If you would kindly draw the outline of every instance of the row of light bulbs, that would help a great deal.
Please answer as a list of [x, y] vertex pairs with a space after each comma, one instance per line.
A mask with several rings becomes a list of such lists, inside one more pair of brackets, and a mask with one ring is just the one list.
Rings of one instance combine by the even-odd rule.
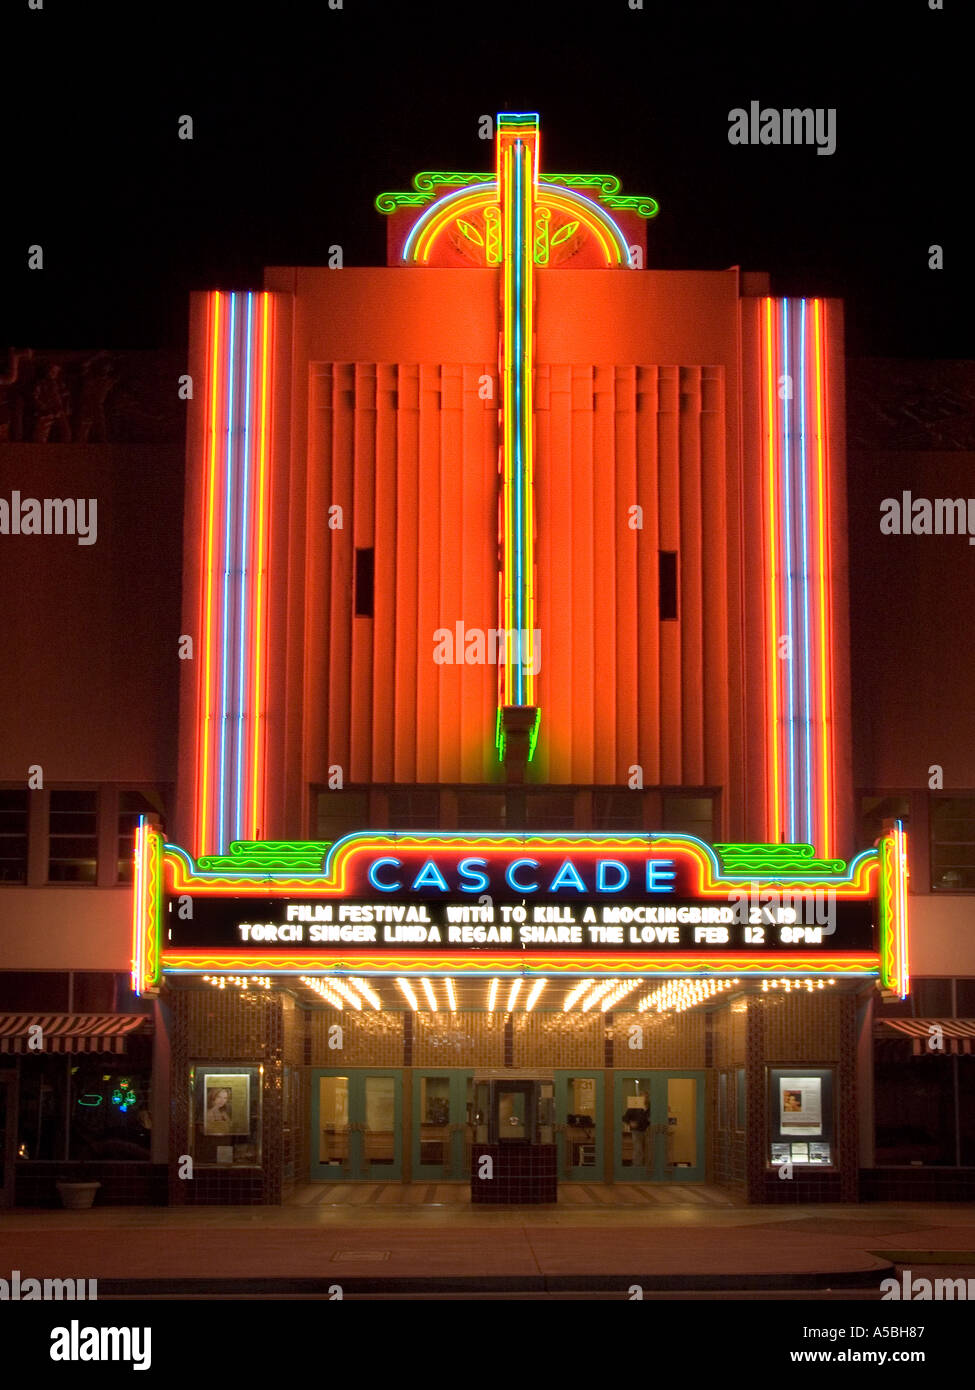
[[659, 1013], [666, 1011], [681, 1012], [699, 1003], [739, 984], [739, 980], [689, 978], [672, 980], [652, 991], [638, 1005], [638, 1011], [643, 1012], [654, 1008]]
[[204, 975], [203, 980], [216, 988], [224, 989], [228, 986], [233, 986], [243, 990], [254, 988], [270, 989], [271, 985], [271, 977], [263, 976], [214, 976]]
[[643, 979], [625, 980], [609, 980], [593, 985], [591, 980], [579, 981], [567, 994], [563, 1004], [563, 1011], [569, 1012], [575, 1004], [581, 1000], [581, 1012], [587, 1012], [598, 1003], [601, 1012], [608, 1012], [627, 995], [643, 983]]
[[817, 989], [823, 989], [825, 985], [831, 986], [835, 984], [835, 979], [824, 980], [808, 978], [773, 980], [762, 979], [762, 991], [767, 992], [771, 990], [783, 989], [787, 993], [804, 989], [808, 992], [812, 992]]
[[[527, 1013], [535, 1007], [548, 982], [545, 978], [535, 979], [522, 1005]], [[432, 981], [422, 977], [418, 983], [431, 1012], [440, 1012], [440, 1004]], [[398, 978], [396, 983], [413, 1011], [418, 1011], [421, 1006], [411, 982], [404, 978]], [[513, 980], [508, 989], [505, 1012], [511, 1012], [519, 998], [525, 981], [521, 979]], [[497, 1009], [501, 985], [500, 979], [494, 978], [488, 988], [487, 1008], [490, 1013]], [[458, 1012], [453, 979], [442, 980], [446, 996], [446, 1007], [449, 1012]]]
[[382, 1008], [382, 1000], [376, 991], [365, 981], [356, 977], [351, 977], [347, 980], [337, 977], [331, 977], [327, 980], [317, 977], [301, 976], [301, 982], [318, 994], [321, 998], [337, 1009], [342, 1010], [348, 1005], [357, 1010], [361, 1010], [366, 1003], [379, 1012]]
[[[740, 979], [731, 980], [693, 977], [670, 980], [653, 990], [638, 1003], [637, 1011], [680, 1012], [740, 984]], [[376, 1011], [382, 1011], [382, 999], [367, 981], [357, 978], [302, 976], [300, 981], [335, 1009], [343, 1010], [347, 1007], [361, 1011], [366, 1004]], [[577, 1003], [583, 1015], [598, 1005], [602, 1014], [611, 1011], [628, 995], [646, 982], [641, 978], [596, 982], [587, 979], [577, 982], [566, 994], [562, 1007], [567, 1014]], [[444, 1000], [439, 999], [433, 981], [425, 977], [416, 982], [431, 1012], [458, 1012], [454, 981], [448, 978], [438, 982], [443, 986]], [[762, 993], [774, 990], [811, 992], [835, 984], [835, 979], [807, 978], [762, 979]], [[206, 976], [202, 979], [216, 988], [270, 989], [272, 982], [269, 976]], [[539, 977], [533, 983], [521, 1005], [527, 1013], [534, 1008], [549, 982]], [[396, 983], [413, 1011], [422, 1008], [417, 994], [408, 978], [397, 978]], [[509, 984], [504, 1010], [511, 1013], [520, 997], [525, 981], [517, 978]], [[495, 977], [488, 986], [487, 1011], [497, 1011], [502, 982]]]

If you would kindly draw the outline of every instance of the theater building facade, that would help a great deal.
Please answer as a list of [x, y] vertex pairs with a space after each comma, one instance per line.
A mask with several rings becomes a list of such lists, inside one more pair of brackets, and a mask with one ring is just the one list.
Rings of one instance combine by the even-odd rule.
[[377, 197], [388, 228], [387, 266], [295, 268], [269, 268], [263, 289], [192, 296], [174, 796], [164, 812], [138, 815], [130, 895], [132, 1011], [152, 1033], [151, 1140], [170, 1203], [279, 1203], [309, 1183], [463, 1183], [475, 1203], [554, 1201], [562, 1184], [715, 1184], [747, 1202], [855, 1201], [874, 1158], [874, 1052], [879, 1011], [909, 1010], [908, 831], [895, 803], [864, 838], [853, 775], [842, 304], [830, 299], [773, 296], [764, 274], [649, 270], [655, 200], [623, 190], [614, 175], [550, 171], [537, 115], [499, 115], [489, 170], [417, 173], [411, 189]]

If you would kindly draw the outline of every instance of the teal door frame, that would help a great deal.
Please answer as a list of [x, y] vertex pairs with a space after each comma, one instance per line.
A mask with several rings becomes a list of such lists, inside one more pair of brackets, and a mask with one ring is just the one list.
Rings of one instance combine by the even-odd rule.
[[[559, 1180], [580, 1181], [602, 1183], [604, 1179], [605, 1130], [604, 1107], [604, 1072], [593, 1069], [558, 1069], [554, 1071], [555, 1089]], [[572, 1112], [569, 1101], [569, 1082], [574, 1079], [592, 1079], [594, 1083], [595, 1105], [595, 1123], [592, 1141], [588, 1139], [587, 1130], [571, 1130], [567, 1125], [567, 1115]], [[568, 1164], [567, 1146], [579, 1141], [594, 1144], [594, 1165], [572, 1165]]]
[[[397, 1181], [402, 1180], [402, 1071], [398, 1069], [368, 1068], [316, 1068], [311, 1073], [311, 1112], [312, 1134], [310, 1176], [315, 1180], [344, 1181], [348, 1180]], [[340, 1166], [319, 1161], [321, 1133], [320, 1094], [320, 1077], [348, 1077], [349, 1086], [348, 1093], [348, 1150], [346, 1162]], [[373, 1167], [367, 1156], [365, 1143], [366, 1083], [371, 1078], [393, 1078], [394, 1085], [393, 1162]]]
[[[465, 1159], [465, 1135], [467, 1119], [467, 1085], [473, 1081], [474, 1073], [471, 1069], [421, 1067], [413, 1070], [412, 1171], [415, 1179], [432, 1180], [467, 1180], [470, 1176]], [[446, 1164], [425, 1164], [421, 1162], [422, 1148], [422, 1078], [445, 1077], [449, 1079], [449, 1109], [448, 1122], [450, 1129]]]
[[[640, 1070], [634, 1068], [615, 1072], [614, 1081], [614, 1177], [617, 1182], [697, 1182], [705, 1180], [706, 1146], [705, 1118], [706, 1114], [706, 1072], [701, 1070], [674, 1069]], [[696, 1127], [696, 1164], [692, 1167], [670, 1168], [667, 1163], [668, 1099], [667, 1082], [672, 1079], [694, 1079], [697, 1083], [695, 1111]], [[622, 1165], [622, 1116], [626, 1108], [626, 1081], [636, 1077], [647, 1086], [650, 1099], [651, 1126], [648, 1135], [647, 1163], [636, 1170]]]

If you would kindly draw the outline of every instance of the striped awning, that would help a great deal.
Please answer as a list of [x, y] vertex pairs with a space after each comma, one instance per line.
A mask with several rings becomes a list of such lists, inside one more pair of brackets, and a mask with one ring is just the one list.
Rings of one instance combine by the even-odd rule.
[[0, 1013], [0, 1052], [9, 1053], [124, 1053], [127, 1039], [132, 1034], [149, 1032], [150, 1019], [145, 1015], [106, 1013], [68, 1013], [50, 1014]]
[[875, 1037], [879, 1040], [898, 1040], [906, 1038], [912, 1042], [912, 1053], [916, 1056], [972, 1055], [975, 1051], [975, 1019], [941, 1019], [899, 1018], [878, 1020], [875, 1029]]

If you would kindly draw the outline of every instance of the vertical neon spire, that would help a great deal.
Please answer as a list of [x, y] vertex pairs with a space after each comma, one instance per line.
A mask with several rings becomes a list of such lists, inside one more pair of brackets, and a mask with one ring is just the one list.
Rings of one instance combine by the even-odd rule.
[[[503, 662], [499, 660], [499, 704], [498, 735], [499, 755], [503, 756], [504, 736], [501, 711], [506, 707], [535, 707], [534, 642], [535, 618], [534, 569], [534, 413], [533, 390], [534, 354], [534, 211], [539, 169], [538, 114], [504, 114], [497, 117], [498, 177], [501, 203], [503, 332], [502, 347], [502, 506], [500, 624], [506, 636]], [[533, 752], [537, 717], [529, 749]]]
[[908, 884], [907, 837], [901, 821], [897, 820], [891, 824], [879, 842], [880, 868], [879, 886], [880, 924], [881, 986], [886, 993], [903, 999], [909, 993], [910, 977], [908, 946]]
[[163, 893], [162, 838], [145, 816], [140, 816], [135, 836], [134, 859], [132, 960], [131, 980], [133, 991], [140, 995], [158, 993], [161, 977], [160, 943]]
[[203, 541], [200, 632], [201, 638], [197, 765], [196, 846], [198, 855], [224, 850], [232, 839], [256, 839], [263, 829], [264, 745], [266, 682], [269, 444], [269, 371], [272, 336], [272, 300], [268, 294], [212, 294], [208, 308], [207, 421], [203, 490]]
[[831, 580], [829, 546], [828, 445], [825, 412], [826, 389], [825, 316], [822, 300], [765, 300], [761, 318], [764, 412], [763, 436], [766, 522], [768, 694], [768, 839], [812, 843], [825, 858], [833, 854], [835, 841], [832, 795], [831, 738], [833, 721]]

